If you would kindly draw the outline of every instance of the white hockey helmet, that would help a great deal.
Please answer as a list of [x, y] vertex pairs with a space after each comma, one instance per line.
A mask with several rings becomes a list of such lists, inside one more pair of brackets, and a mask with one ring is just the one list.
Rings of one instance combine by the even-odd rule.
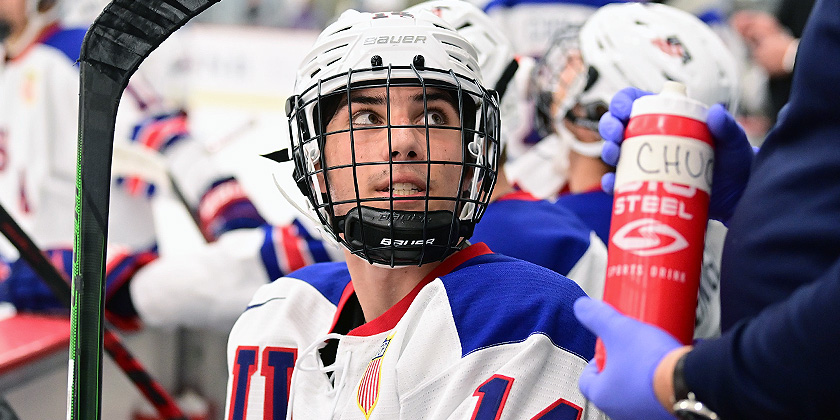
[[[422, 264], [443, 259], [456, 250], [462, 238], [471, 237], [474, 226], [483, 214], [495, 181], [499, 146], [499, 114], [497, 97], [483, 87], [475, 48], [447, 23], [429, 11], [373, 13], [360, 13], [349, 9], [323, 31], [297, 73], [294, 95], [286, 102], [292, 141], [292, 158], [295, 163], [295, 180], [329, 235], [360, 257], [370, 262], [389, 266]], [[333, 197], [329, 187], [331, 171], [342, 169], [325, 162], [323, 146], [327, 136], [327, 124], [340, 98], [349, 98], [353, 90], [372, 88], [392, 89], [396, 87], [423, 87], [424, 96], [428, 87], [449, 94], [458, 109], [461, 126], [452, 128], [460, 130], [463, 145], [459, 161], [420, 161], [428, 165], [461, 165], [461, 182], [454, 197], [430, 197], [428, 191], [416, 200], [447, 202], [454, 211], [394, 211], [394, 191], [384, 198], [358, 197], [343, 201]], [[365, 162], [364, 165], [383, 165], [383, 171], [391, 171], [398, 163], [389, 159], [381, 162]], [[394, 128], [389, 120], [379, 127], [390, 133]], [[428, 137], [429, 126], [429, 122], [409, 128], [424, 129]], [[336, 209], [353, 205], [349, 211], [338, 214]], [[351, 139], [357, 128], [351, 125], [349, 132]], [[408, 128], [401, 124], [397, 129]]]
[[569, 63], [574, 61], [579, 67], [570, 71], [579, 75], [567, 88], [560, 104], [556, 93], [551, 101], [546, 101], [557, 88], [536, 77], [536, 88], [542, 91], [539, 113], [556, 124], [566, 118], [572, 106], [581, 105], [587, 108], [587, 117], [578, 121], [596, 128], [599, 114], [604, 112], [613, 95], [623, 88], [630, 86], [658, 93], [666, 80], [678, 81], [686, 85], [688, 95], [708, 105], [721, 103], [734, 112], [738, 102], [738, 76], [735, 58], [715, 32], [696, 17], [684, 11], [663, 4], [647, 3], [617, 3], [600, 7], [580, 29], [576, 39], [568, 34], [553, 40], [550, 54], [540, 63], [538, 72], [569, 73]]
[[697, 17], [680, 9], [662, 4], [629, 3], [608, 5], [601, 8], [585, 23], [580, 32], [580, 47], [583, 58], [587, 65], [596, 69], [598, 80], [588, 81], [589, 87], [581, 96], [584, 103], [590, 98], [608, 101], [622, 87], [631, 86], [658, 93], [666, 81], [677, 81], [687, 86], [687, 95], [709, 106], [720, 102], [732, 111], [737, 108], [738, 96], [738, 77], [736, 59], [717, 34]]
[[404, 11], [412, 13], [422, 10], [429, 10], [451, 25], [476, 48], [478, 56], [478, 62], [486, 87], [495, 90], [500, 96], [500, 110], [502, 125], [502, 143], [503, 147], [518, 136], [521, 136], [524, 129], [525, 120], [521, 115], [522, 94], [512, 81], [519, 67], [512, 43], [489, 16], [476, 6], [464, 0], [430, 0], [411, 7]]

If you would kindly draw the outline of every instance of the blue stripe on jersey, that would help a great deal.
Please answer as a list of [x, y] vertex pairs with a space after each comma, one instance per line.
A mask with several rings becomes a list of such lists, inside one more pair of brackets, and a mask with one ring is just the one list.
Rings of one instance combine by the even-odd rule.
[[264, 224], [261, 228], [264, 234], [264, 240], [260, 249], [261, 259], [266, 270], [268, 277], [272, 281], [279, 278], [284, 274], [280, 268], [275, 249], [273, 237], [274, 235], [274, 230], [272, 225]]
[[714, 8], [705, 11], [697, 15], [699, 19], [708, 25], [724, 25], [728, 23], [727, 17], [724, 11], [718, 8]]
[[441, 277], [450, 301], [455, 324], [460, 338], [463, 356], [480, 349], [506, 343], [523, 341], [533, 334], [543, 334], [550, 338], [555, 345], [579, 356], [588, 362], [594, 355], [595, 336], [578, 322], [572, 312], [573, 301], [585, 294], [574, 282], [550, 270], [527, 262], [496, 254], [487, 254], [472, 259], [451, 273]]
[[556, 206], [546, 200], [530, 200], [508, 199], [491, 203], [487, 208], [481, 222], [476, 225], [471, 241], [475, 243], [484, 242], [494, 252], [534, 263], [566, 276], [590, 246], [590, 228], [586, 225], [572, 212], [562, 207]]
[[82, 43], [87, 30], [86, 28], [74, 28], [72, 29], [62, 29], [54, 33], [50, 37], [43, 41], [44, 45], [50, 46], [62, 52], [67, 58], [73, 62], [77, 62], [79, 58]]
[[563, 1], [553, 0], [490, 0], [484, 7], [483, 9], [486, 13], [492, 9], [502, 7], [507, 8], [511, 8], [522, 5], [535, 4], [553, 4], [560, 5], [564, 4], [589, 6], [596, 8], [612, 3], [626, 2], [627, 0], [609, 1], [611, 0], [567, 0]]
[[334, 305], [338, 305], [340, 299], [347, 285], [351, 279], [347, 266], [345, 262], [332, 262], [328, 263], [320, 263], [306, 266], [285, 276], [301, 280], [313, 286], [327, 299]]
[[599, 190], [589, 192], [561, 195], [558, 199], [555, 204], [571, 211], [579, 217], [590, 229], [594, 230], [599, 237], [605, 244], [609, 244], [609, 235], [613, 200], [613, 196], [603, 191]]

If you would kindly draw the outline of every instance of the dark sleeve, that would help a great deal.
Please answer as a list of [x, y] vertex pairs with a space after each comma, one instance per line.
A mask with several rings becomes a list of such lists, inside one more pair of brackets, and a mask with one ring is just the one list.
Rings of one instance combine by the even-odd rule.
[[721, 278], [722, 315], [724, 334], [718, 339], [699, 343], [686, 359], [684, 379], [697, 396], [725, 419], [820, 419], [837, 418], [836, 396], [840, 383], [840, 253], [840, 119], [837, 104], [840, 91], [840, 0], [818, 0], [803, 35], [794, 72], [791, 100], [758, 155], [746, 190], [732, 218], [724, 249]]
[[782, 0], [776, 13], [776, 17], [783, 26], [789, 29], [794, 37], [799, 38], [801, 37], [811, 11], [815, 3], [815, 0]]
[[836, 418], [837, 412], [836, 392], [840, 387], [840, 326], [840, 259], [820, 279], [799, 289], [786, 301], [767, 308], [757, 317], [737, 325], [719, 339], [699, 343], [687, 357], [685, 363], [685, 379], [699, 400], [707, 404], [724, 419], [821, 419]]
[[[776, 13], [776, 16], [782, 26], [790, 30], [791, 34], [796, 38], [801, 38], [805, 25], [816, 0], [782, 0]], [[792, 87], [792, 78], [788, 74], [771, 77], [768, 81], [770, 96], [770, 110], [774, 120], [781, 109], [788, 101]]]
[[840, 96], [840, 11], [840, 1], [818, 1], [800, 45], [794, 77], [794, 89], [789, 103], [776, 126], [772, 129], [755, 160], [747, 187], [730, 221], [721, 263], [721, 319], [724, 332], [742, 320], [756, 316], [765, 308], [786, 299], [797, 289], [821, 277], [840, 257], [840, 133], [840, 112], [837, 107]]

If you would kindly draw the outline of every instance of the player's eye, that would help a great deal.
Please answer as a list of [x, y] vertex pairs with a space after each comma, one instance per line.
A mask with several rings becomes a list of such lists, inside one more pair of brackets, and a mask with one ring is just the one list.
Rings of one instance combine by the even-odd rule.
[[437, 110], [429, 110], [426, 120], [429, 125], [445, 125], [447, 122], [447, 117], [445, 113]]
[[359, 111], [354, 114], [352, 121], [354, 126], [358, 125], [363, 126], [379, 125], [383, 125], [384, 121], [380, 118], [378, 114], [370, 111]]

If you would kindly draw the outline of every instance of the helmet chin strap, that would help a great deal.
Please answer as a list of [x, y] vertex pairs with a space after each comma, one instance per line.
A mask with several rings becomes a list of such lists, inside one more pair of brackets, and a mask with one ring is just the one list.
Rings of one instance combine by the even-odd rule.
[[346, 215], [336, 217], [337, 231], [344, 234], [346, 245], [351, 252], [374, 264], [392, 266], [420, 265], [442, 260], [457, 250], [460, 238], [471, 236], [472, 227], [468, 224], [461, 224], [451, 211], [444, 210], [424, 212], [381, 209], [363, 206], [351, 209]]
[[603, 139], [593, 142], [585, 142], [581, 141], [565, 128], [561, 126], [557, 130], [558, 137], [565, 143], [575, 152], [581, 155], [593, 158], [599, 158], [603, 147], [604, 141]]

